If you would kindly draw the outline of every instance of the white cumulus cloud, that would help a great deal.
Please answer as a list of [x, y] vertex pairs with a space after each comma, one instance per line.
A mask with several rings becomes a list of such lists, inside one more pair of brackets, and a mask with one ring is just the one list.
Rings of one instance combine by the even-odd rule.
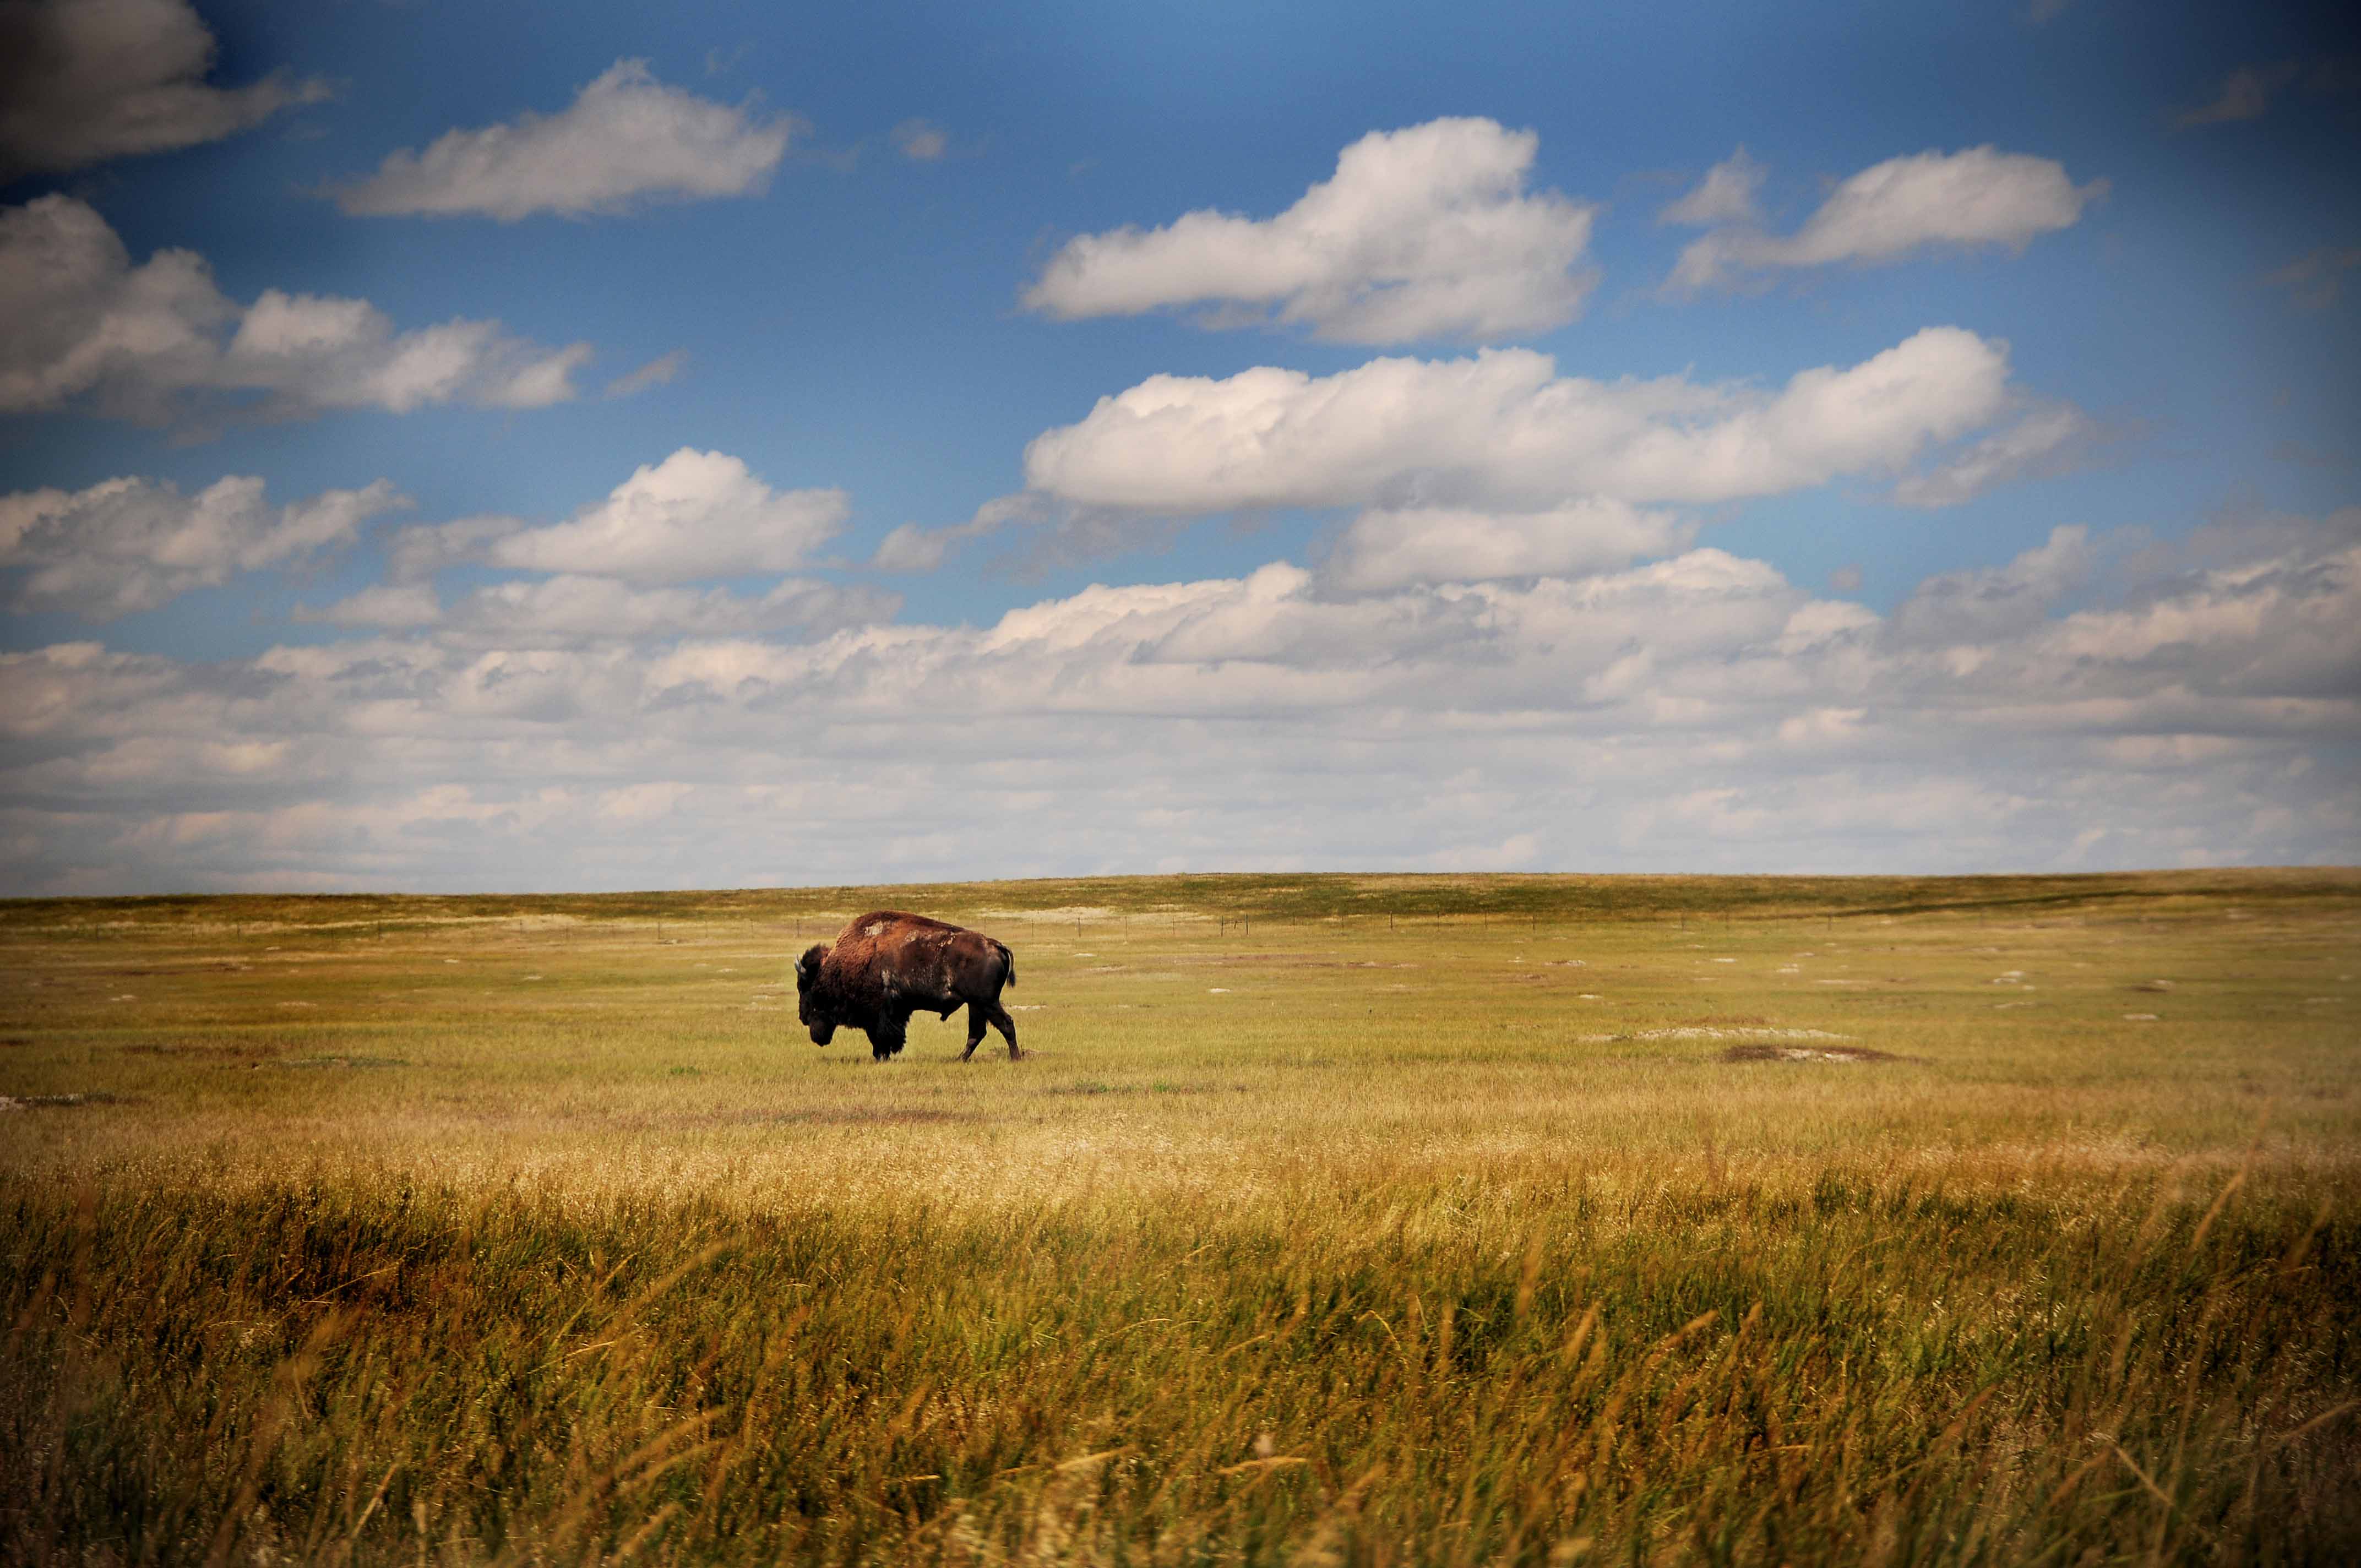
[[703, 578], [786, 572], [803, 565], [813, 549], [838, 532], [850, 511], [849, 499], [840, 488], [775, 491], [736, 456], [683, 447], [656, 465], [642, 466], [604, 499], [563, 523], [515, 532], [491, 544], [487, 557], [493, 565], [554, 573], [608, 576], [642, 582], [681, 582]]
[[1684, 249], [1667, 286], [1675, 294], [1730, 286], [1769, 269], [1818, 267], [1840, 262], [1889, 263], [1934, 247], [2021, 249], [2039, 235], [2068, 227], [2107, 189], [2103, 180], [2075, 187], [2059, 161], [1982, 147], [1953, 153], [1932, 151], [1888, 159], [1845, 179], [1795, 234], [1771, 235], [1748, 218], [1714, 228]]
[[136, 267], [120, 238], [94, 209], [76, 198], [55, 193], [0, 212], [0, 412], [34, 412], [77, 405], [154, 423], [237, 414], [280, 418], [368, 406], [401, 413], [424, 405], [452, 402], [528, 409], [573, 398], [572, 374], [591, 356], [587, 344], [555, 349], [514, 338], [491, 321], [456, 320], [403, 333], [368, 301], [264, 291], [251, 306], [241, 306], [219, 291], [203, 257], [185, 249], [163, 249]]
[[278, 72], [244, 87], [224, 88], [207, 84], [217, 47], [210, 30], [185, 0], [12, 0], [0, 6], [0, 181], [32, 172], [67, 171], [120, 157], [165, 151], [218, 139], [253, 126], [288, 105], [323, 100], [329, 91], [318, 79], [297, 82]]
[[1439, 337], [1486, 339], [1550, 330], [1575, 319], [1596, 279], [1583, 265], [1594, 209], [1554, 192], [1527, 193], [1525, 186], [1539, 142], [1534, 132], [1510, 132], [1491, 120], [1462, 117], [1368, 135], [1342, 151], [1334, 175], [1275, 217], [1261, 220], [1210, 210], [1191, 212], [1159, 230], [1128, 227], [1071, 239], [1023, 296], [1027, 306], [1061, 319], [1136, 314], [1168, 307], [1225, 306], [1208, 320], [1217, 325], [1267, 318], [1336, 341], [1383, 344]]
[[133, 477], [111, 479], [77, 492], [49, 488], [0, 496], [0, 570], [16, 576], [8, 597], [13, 610], [65, 610], [96, 621], [154, 608], [190, 589], [221, 584], [236, 573], [292, 563], [355, 541], [361, 522], [412, 504], [386, 479], [357, 490], [333, 490], [280, 508], [267, 506], [262, 478], [226, 477], [192, 497], [171, 484]]
[[555, 115], [524, 113], [512, 121], [471, 130], [453, 129], [419, 153], [404, 148], [389, 154], [374, 175], [329, 191], [346, 213], [370, 215], [483, 214], [506, 222], [545, 212], [573, 217], [620, 213], [647, 199], [697, 199], [739, 196], [760, 191], [784, 155], [797, 125], [791, 116], [761, 117], [750, 107], [721, 104], [656, 81], [644, 60], [622, 60], [581, 90], [573, 104]]
[[1805, 369], [1778, 389], [1705, 385], [1678, 377], [1611, 382], [1558, 376], [1551, 357], [1527, 350], [1486, 350], [1475, 357], [1437, 362], [1388, 357], [1326, 378], [1262, 367], [1223, 379], [1160, 375], [1099, 402], [1083, 421], [1035, 437], [1024, 456], [1029, 488], [1072, 504], [1153, 513], [1203, 513], [1246, 508], [1362, 506], [1536, 510], [1594, 495], [1632, 501], [1708, 502], [1784, 492], [1904, 464], [1924, 447], [1979, 430], [2004, 410], [2008, 397], [2006, 345], [1954, 327], [1928, 328], [1856, 366]]

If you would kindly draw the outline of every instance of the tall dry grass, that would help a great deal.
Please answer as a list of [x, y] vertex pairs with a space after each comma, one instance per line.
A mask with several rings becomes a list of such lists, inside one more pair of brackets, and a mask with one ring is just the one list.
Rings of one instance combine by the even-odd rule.
[[1270, 1226], [1085, 1199], [982, 1219], [881, 1203], [763, 1214], [692, 1202], [401, 1189], [364, 1179], [245, 1191], [6, 1192], [7, 1349], [0, 1552], [14, 1561], [1092, 1561], [1549, 1562], [1581, 1552], [1625, 1561], [2332, 1561], [2360, 1540], [2354, 1223], [2230, 1188], [2202, 1206], [2134, 1190], [2082, 1207], [1829, 1171], [1808, 1189], [1701, 1188], [1667, 1169], [1651, 1194], [1602, 1201], [1578, 1178], [1499, 1200], [1455, 1185], [1383, 1184], [1315, 1225]]
[[[778, 912], [660, 901], [613, 917], [459, 905], [382, 937], [338, 904], [242, 905], [225, 933], [201, 905], [0, 910], [8, 1001], [0, 1093], [50, 1098], [0, 1123], [0, 1560], [34, 1563], [2169, 1563], [2345, 1561], [2361, 1546], [2361, 1282], [2352, 1032], [2354, 890], [2329, 877], [2303, 894], [2169, 882], [2081, 910], [2029, 883], [1996, 916], [1948, 887], [1849, 917], [1752, 904], [1702, 941], [1709, 902], [1602, 921], [1447, 910], [1390, 920], [1312, 878], [1295, 922], [1175, 906], [1172, 886], [963, 890], [1018, 943], [1031, 1062], [953, 1066], [954, 1025], [885, 1068], [792, 1040], [771, 958], [793, 950]], [[1741, 1047], [1837, 1036], [1887, 1059], [1847, 1065]]]

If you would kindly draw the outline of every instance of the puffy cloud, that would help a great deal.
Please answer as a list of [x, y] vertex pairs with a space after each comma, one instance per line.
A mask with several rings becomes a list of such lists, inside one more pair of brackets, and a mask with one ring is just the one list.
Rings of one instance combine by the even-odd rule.
[[482, 515], [401, 529], [385, 543], [389, 575], [397, 583], [417, 583], [452, 566], [471, 564], [580, 576], [608, 576], [641, 583], [669, 583], [725, 576], [777, 575], [806, 565], [811, 552], [839, 532], [850, 510], [849, 498], [839, 488], [776, 491], [734, 455], [683, 447], [657, 464], [642, 465], [602, 499], [583, 508], [566, 522], [539, 526], [511, 516]]
[[1658, 223], [1707, 225], [1756, 221], [1760, 215], [1755, 197], [1767, 174], [1767, 167], [1750, 157], [1741, 145], [1727, 160], [1714, 166], [1697, 188], [1659, 212]]
[[1734, 284], [1766, 269], [1823, 266], [1839, 262], [1889, 263], [1934, 247], [2022, 248], [2037, 236], [2070, 226], [2107, 190], [2104, 180], [2076, 187], [2057, 160], [2001, 152], [1987, 145], [1950, 154], [1933, 151], [1885, 160], [1846, 179], [1795, 235], [1779, 237], [1744, 221], [1712, 230], [1685, 248], [1666, 286], [1676, 294]]
[[368, 301], [265, 291], [247, 308], [220, 292], [203, 257], [184, 249], [161, 250], [137, 267], [104, 218], [77, 198], [53, 194], [0, 212], [0, 412], [38, 411], [85, 403], [98, 411], [153, 422], [238, 411], [281, 418], [366, 406], [399, 412], [453, 400], [490, 407], [531, 408], [573, 398], [571, 376], [591, 355], [586, 344], [554, 350], [509, 336], [496, 322], [458, 320], [403, 333]]
[[390, 320], [366, 301], [301, 295], [267, 289], [247, 312], [216, 367], [217, 382], [228, 388], [266, 392], [273, 412], [298, 412], [322, 409], [375, 407], [403, 413], [423, 405], [462, 400], [490, 407], [533, 408], [572, 398], [571, 373], [591, 356], [587, 344], [554, 353], [504, 336], [496, 323], [457, 321], [397, 334]]
[[354, 541], [362, 521], [412, 504], [385, 479], [358, 490], [333, 490], [275, 510], [265, 503], [263, 479], [232, 476], [188, 497], [171, 484], [136, 477], [115, 478], [75, 493], [49, 488], [0, 497], [0, 567], [19, 574], [9, 599], [12, 610], [60, 609], [97, 621], [155, 608], [188, 589], [220, 584], [236, 573], [292, 563]]
[[1719, 502], [1813, 487], [1846, 474], [1894, 470], [1924, 448], [1976, 432], [2010, 407], [2005, 345], [1955, 328], [1930, 328], [1855, 367], [1806, 369], [1775, 392], [1741, 385], [1704, 385], [1678, 377], [1608, 383], [1557, 376], [1553, 359], [1529, 350], [1488, 350], [1461, 360], [1380, 359], [1325, 378], [1264, 366], [1224, 379], [1159, 376], [1099, 402], [1082, 422], [1044, 433], [1027, 447], [1027, 490], [992, 503], [967, 523], [932, 532], [909, 524], [888, 536], [872, 565], [889, 570], [931, 570], [951, 545], [1021, 520], [1039, 525], [1022, 564], [1067, 565], [1151, 544], [1187, 518], [1222, 510], [1357, 506], [1374, 514], [1350, 531], [1334, 565], [1347, 582], [1406, 581], [1478, 536], [1485, 571], [1510, 576], [1595, 567], [1666, 545], [1671, 519], [1641, 524], [1602, 502]]
[[76, 643], [0, 658], [0, 832], [12, 889], [127, 890], [159, 885], [525, 887], [854, 882], [1171, 867], [1516, 864], [1645, 869], [1916, 870], [2213, 860], [2350, 861], [2361, 823], [2340, 759], [2361, 730], [2361, 514], [2254, 533], [2235, 559], [2136, 584], [2117, 600], [2056, 616], [2055, 596], [2095, 543], [2068, 532], [2001, 570], [1929, 584], [1892, 621], [1805, 593], [1767, 565], [1708, 548], [1591, 576], [1424, 585], [1341, 597], [1317, 575], [1279, 562], [1241, 578], [1091, 588], [1012, 611], [989, 627], [863, 624], [791, 642], [742, 634], [632, 642], [569, 632], [661, 597], [566, 584], [519, 589], [515, 635], [388, 637], [278, 650], [242, 664], [187, 664]]
[[511, 533], [492, 543], [486, 556], [493, 565], [554, 573], [605, 575], [643, 582], [680, 582], [709, 577], [786, 572], [803, 565], [811, 551], [838, 532], [849, 512], [849, 499], [840, 488], [775, 491], [733, 455], [683, 447], [657, 465], [642, 466], [601, 501], [563, 523]]
[[206, 84], [216, 49], [214, 37], [186, 0], [14, 0], [0, 7], [0, 182], [28, 173], [67, 171], [119, 157], [166, 151], [228, 137], [258, 124], [288, 105], [323, 100], [329, 91], [318, 79], [294, 83], [280, 73], [234, 90]]
[[1446, 336], [1485, 339], [1550, 330], [1575, 319], [1596, 280], [1583, 266], [1594, 210], [1554, 192], [1528, 194], [1524, 187], [1539, 142], [1532, 132], [1510, 132], [1489, 119], [1440, 119], [1398, 131], [1371, 133], [1340, 153], [1335, 174], [1276, 217], [1261, 220], [1202, 209], [1152, 232], [1128, 227], [1071, 239], [1023, 296], [1027, 306], [1061, 319], [1136, 314], [1167, 307], [1218, 306], [1208, 325], [1271, 319], [1335, 341], [1383, 344]]
[[1557, 376], [1551, 357], [1526, 350], [1488, 350], [1473, 358], [1444, 361], [1386, 358], [1327, 378], [1262, 367], [1221, 380], [1160, 375], [1098, 403], [1082, 422], [1040, 434], [1026, 449], [1026, 476], [1032, 490], [1072, 504], [1155, 513], [1207, 513], [1238, 508], [1359, 506], [1547, 510], [1587, 495], [1637, 501], [1716, 501], [1813, 487], [1845, 474], [1894, 468], [1924, 448], [1982, 428], [2005, 407], [2006, 346], [1957, 328], [1929, 328], [1856, 366], [1802, 370], [1778, 391], [1699, 385], [1682, 378], [1610, 383]]
[[219, 369], [221, 329], [238, 316], [237, 307], [215, 288], [204, 260], [190, 250], [163, 250], [136, 269], [118, 236], [93, 209], [75, 198], [49, 194], [23, 206], [0, 208], [0, 318], [9, 328], [0, 335], [0, 411], [17, 412], [57, 407], [78, 395], [104, 388], [115, 400], [147, 402], [211, 379]]
[[651, 198], [696, 199], [744, 195], [763, 189], [798, 126], [791, 116], [760, 118], [747, 106], [729, 107], [657, 82], [643, 60], [623, 60], [581, 89], [573, 105], [552, 116], [526, 112], [512, 122], [445, 134], [421, 153], [403, 148], [389, 154], [374, 176], [327, 191], [349, 214], [485, 214], [507, 223], [543, 212], [575, 217], [623, 212]]

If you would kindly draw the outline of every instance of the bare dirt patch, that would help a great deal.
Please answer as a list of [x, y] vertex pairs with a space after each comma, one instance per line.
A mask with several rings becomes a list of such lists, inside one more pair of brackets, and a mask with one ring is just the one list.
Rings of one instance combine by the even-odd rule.
[[1806, 1047], [1755, 1043], [1730, 1047], [1721, 1053], [1721, 1060], [1733, 1063], [1779, 1061], [1850, 1063], [1883, 1063], [1916, 1059], [1866, 1047]]
[[1785, 1041], [1845, 1041], [1853, 1037], [1848, 1035], [1809, 1028], [1785, 1028], [1761, 1026], [1683, 1025], [1673, 1027], [1640, 1030], [1613, 1034], [1594, 1034], [1578, 1036], [1582, 1041], [1600, 1043], [1621, 1041], [1676, 1041], [1744, 1039], [1759, 1043], [1766, 1040]]

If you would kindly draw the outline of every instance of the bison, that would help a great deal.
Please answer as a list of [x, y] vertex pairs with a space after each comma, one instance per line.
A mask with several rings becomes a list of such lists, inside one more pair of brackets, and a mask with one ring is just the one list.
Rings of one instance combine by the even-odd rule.
[[1006, 1040], [1010, 1060], [1021, 1057], [1012, 1019], [998, 999], [1003, 987], [1015, 984], [1014, 958], [1006, 945], [980, 933], [918, 915], [879, 910], [858, 917], [845, 927], [833, 945], [815, 944], [796, 963], [799, 1016], [816, 1044], [826, 1047], [839, 1025], [861, 1029], [869, 1036], [874, 1059], [885, 1060], [904, 1048], [908, 1020], [917, 1012], [933, 1013], [945, 1019], [963, 1005], [969, 1008], [968, 1038], [960, 1060], [971, 1059], [989, 1023]]

